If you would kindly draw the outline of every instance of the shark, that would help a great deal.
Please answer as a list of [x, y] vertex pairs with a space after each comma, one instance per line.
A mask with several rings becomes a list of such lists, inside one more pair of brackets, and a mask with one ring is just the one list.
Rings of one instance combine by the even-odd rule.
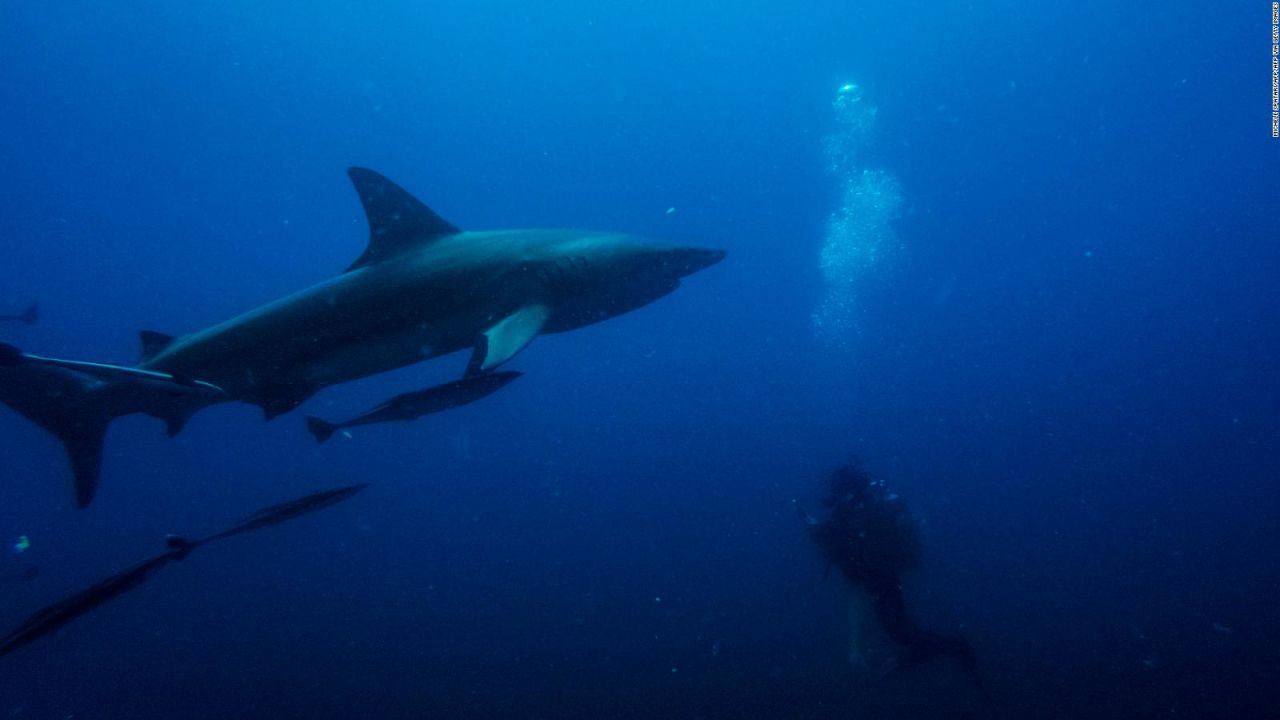
[[42, 358], [11, 350], [0, 361], [0, 401], [59, 437], [71, 458], [78, 507], [90, 505], [99, 481], [103, 436], [115, 417], [141, 412], [164, 420], [172, 438], [199, 409], [231, 400], [259, 406], [267, 420], [291, 411], [322, 389], [461, 351], [470, 352], [463, 378], [492, 372], [518, 354], [540, 335], [566, 332], [613, 318], [649, 304], [677, 290], [683, 279], [725, 259], [724, 249], [662, 243], [625, 233], [567, 229], [463, 230], [446, 220], [399, 185], [373, 170], [353, 166], [347, 172], [365, 212], [370, 232], [365, 250], [340, 274], [208, 328], [181, 336], [143, 330], [140, 361], [130, 366]]

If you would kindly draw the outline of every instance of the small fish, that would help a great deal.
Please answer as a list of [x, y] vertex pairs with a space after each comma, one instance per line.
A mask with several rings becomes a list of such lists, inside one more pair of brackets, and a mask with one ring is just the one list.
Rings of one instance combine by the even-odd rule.
[[307, 418], [308, 429], [315, 437], [317, 441], [323, 443], [337, 430], [354, 426], [396, 421], [410, 421], [422, 416], [462, 406], [483, 398], [500, 389], [523, 374], [514, 370], [482, 373], [419, 391], [408, 392], [394, 397], [364, 414], [350, 420], [334, 423], [312, 416]]
[[0, 314], [0, 322], [21, 322], [30, 325], [35, 324], [39, 318], [39, 312], [38, 305], [33, 303], [20, 313], [16, 314]]

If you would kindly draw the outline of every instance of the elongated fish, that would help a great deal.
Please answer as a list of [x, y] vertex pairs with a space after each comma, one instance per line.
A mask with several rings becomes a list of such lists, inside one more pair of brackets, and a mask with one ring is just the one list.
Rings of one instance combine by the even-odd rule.
[[14, 650], [51, 633], [101, 605], [139, 586], [155, 572], [171, 562], [181, 559], [185, 554], [177, 550], [170, 550], [134, 565], [68, 597], [51, 604], [35, 612], [12, 631], [0, 639], [0, 657]]
[[308, 428], [318, 442], [323, 443], [338, 429], [362, 425], [398, 421], [410, 421], [422, 416], [462, 406], [483, 398], [503, 387], [523, 374], [515, 371], [502, 371], [474, 375], [423, 390], [404, 393], [396, 396], [360, 416], [341, 422], [331, 423], [314, 416], [307, 417]]
[[315, 493], [290, 501], [265, 507], [251, 514], [239, 523], [220, 532], [197, 541], [186, 541], [180, 538], [170, 537], [169, 542], [170, 548], [193, 547], [229, 537], [278, 524], [330, 506], [347, 499], [368, 487], [368, 482]]
[[348, 498], [365, 488], [366, 483], [313, 494], [288, 502], [266, 507], [250, 515], [247, 519], [211, 536], [194, 541], [175, 536], [167, 537], [165, 552], [131, 566], [91, 586], [36, 611], [0, 640], [0, 657], [55, 631], [104, 604], [138, 587], [159, 570], [173, 562], [182, 560], [193, 550], [208, 543], [238, 534], [277, 524], [332, 505]]

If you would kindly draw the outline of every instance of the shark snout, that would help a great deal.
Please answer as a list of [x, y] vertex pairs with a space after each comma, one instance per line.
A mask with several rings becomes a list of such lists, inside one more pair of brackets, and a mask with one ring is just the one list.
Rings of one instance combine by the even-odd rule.
[[679, 248], [671, 251], [667, 261], [668, 265], [675, 268], [679, 277], [684, 277], [695, 273], [718, 263], [726, 257], [727, 251], [720, 249], [694, 248]]

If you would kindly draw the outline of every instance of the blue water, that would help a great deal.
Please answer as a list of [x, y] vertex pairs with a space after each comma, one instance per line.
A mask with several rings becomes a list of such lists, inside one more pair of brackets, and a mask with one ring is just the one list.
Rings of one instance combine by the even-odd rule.
[[[234, 2], [216, 3], [6, 3], [0, 14], [0, 313], [40, 301], [41, 323], [0, 327], [4, 340], [45, 355], [123, 362], [136, 358], [138, 329], [190, 332], [336, 274], [363, 250], [366, 221], [342, 170], [357, 163], [386, 173], [462, 228], [593, 227], [729, 249], [729, 258], [643, 310], [577, 332], [540, 338], [510, 364], [527, 376], [488, 400], [411, 424], [365, 428], [319, 447], [303, 428], [302, 413], [344, 417], [400, 392], [457, 377], [466, 358], [452, 357], [329, 390], [271, 424], [245, 404], [207, 409], [171, 442], [158, 421], [132, 416], [112, 425], [98, 500], [77, 512], [57, 442], [7, 409], [0, 413], [0, 536], [28, 535], [38, 580], [0, 584], [0, 627], [157, 549], [164, 532], [210, 532], [262, 505], [354, 481], [373, 486], [332, 510], [208, 549], [152, 583], [0, 661], [0, 718], [422, 718], [1275, 717], [1280, 710], [1280, 572], [1273, 549], [1280, 534], [1280, 245], [1280, 142], [1269, 137], [1269, 7], [1193, 3], [788, 3]], [[826, 472], [854, 455], [907, 499], [921, 522], [927, 558], [906, 589], [921, 623], [970, 637], [994, 693], [988, 708], [945, 661], [883, 680], [848, 663], [847, 589], [823, 567], [790, 503], [816, 504]], [[815, 334], [813, 316], [827, 290], [819, 257], [841, 198], [824, 154], [837, 87], [854, 81], [879, 110], [862, 165], [893, 174], [903, 199], [891, 222], [897, 249], [858, 280], [855, 321], [836, 346]]]

